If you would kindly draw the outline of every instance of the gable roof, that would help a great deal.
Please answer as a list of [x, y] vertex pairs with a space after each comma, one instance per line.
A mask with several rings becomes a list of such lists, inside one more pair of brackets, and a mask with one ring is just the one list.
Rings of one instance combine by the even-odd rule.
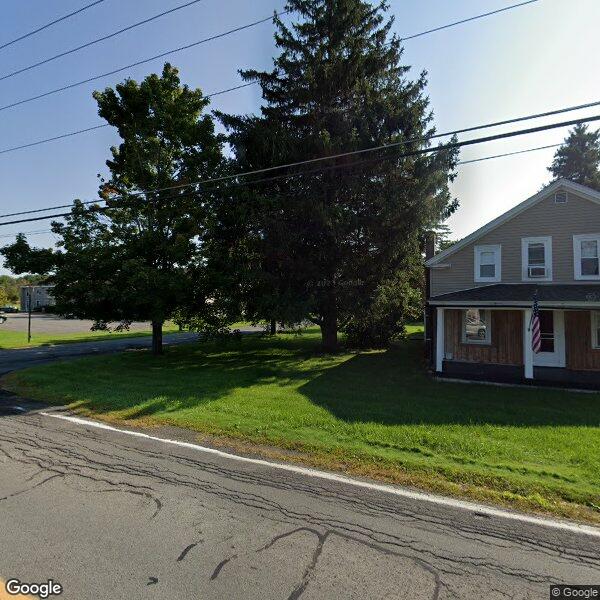
[[589, 187], [578, 184], [567, 179], [560, 179], [543, 188], [540, 192], [532, 196], [459, 241], [452, 246], [434, 256], [426, 262], [426, 266], [433, 266], [439, 263], [449, 256], [492, 231], [501, 225], [514, 218], [547, 197], [548, 195], [560, 190], [569, 191], [575, 193], [579, 196], [596, 203], [600, 204], [600, 192]]

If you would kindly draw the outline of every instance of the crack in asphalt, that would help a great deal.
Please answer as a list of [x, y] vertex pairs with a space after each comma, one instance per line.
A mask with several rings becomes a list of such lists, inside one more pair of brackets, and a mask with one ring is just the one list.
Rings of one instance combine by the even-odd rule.
[[234, 554], [222, 560], [216, 567], [211, 575], [210, 579], [213, 580], [217, 579], [221, 571], [227, 563], [236, 558], [237, 558], [237, 554]]
[[200, 543], [203, 541], [201, 539], [200, 541], [190, 544], [186, 547], [184, 548], [180, 554], [177, 559], [177, 563], [183, 561], [189, 552]]
[[[352, 507], [354, 511], [364, 515], [391, 518], [428, 532], [433, 525], [465, 540], [483, 541], [486, 545], [495, 545], [499, 548], [511, 548], [516, 544], [540, 551], [548, 551], [546, 555], [554, 557], [560, 555], [567, 559], [573, 558], [586, 561], [590, 564], [596, 564], [597, 554], [594, 550], [582, 554], [581, 547], [557, 550], [559, 535], [555, 535], [552, 541], [546, 542], [536, 537], [528, 537], [524, 527], [515, 532], [505, 527], [500, 527], [488, 517], [486, 521], [486, 528], [484, 532], [478, 529], [477, 521], [456, 523], [429, 513], [425, 508], [417, 513], [405, 507], [400, 515], [396, 504], [379, 496], [376, 501], [377, 506], [362, 498], [358, 498], [338, 491], [331, 491], [326, 487], [305, 483], [294, 483], [295, 490], [337, 505], [341, 502]], [[246, 473], [215, 466], [211, 463], [180, 456], [168, 454], [170, 460], [184, 466], [189, 466], [233, 480], [278, 489], [290, 490], [290, 486], [280, 473], [269, 474], [269, 478], [261, 475]], [[124, 445], [113, 441], [113, 446], [128, 451], [133, 451], [143, 456], [164, 460], [165, 454]], [[85, 438], [80, 432], [68, 432], [78, 439]], [[109, 459], [115, 456], [111, 454], [103, 453]]]
[[[441, 577], [485, 577], [485, 572], [520, 581], [521, 585], [549, 583], [549, 576], [520, 566], [504, 564], [489, 551], [515, 548], [547, 557], [557, 564], [600, 567], [598, 556], [593, 546], [576, 546], [574, 536], [554, 532], [542, 540], [534, 538], [531, 527], [511, 531], [486, 518], [485, 529], [476, 530], [477, 522], [455, 522], [434, 514], [434, 508], [427, 506], [419, 514], [407, 507], [407, 502], [381, 498], [369, 493], [353, 497], [342, 487], [334, 488], [307, 483], [298, 478], [276, 476], [254, 471], [239, 471], [212, 463], [170, 453], [166, 454], [122, 444], [95, 432], [94, 435], [44, 422], [39, 415], [19, 415], [0, 419], [0, 453], [6, 461], [38, 468], [25, 482], [30, 483], [42, 473], [50, 473], [49, 477], [0, 499], [5, 502], [16, 496], [30, 492], [54, 479], [80, 492], [97, 493], [127, 493], [143, 497], [156, 504], [151, 520], [164, 508], [157, 485], [189, 490], [200, 507], [199, 493], [254, 510], [274, 522], [278, 514], [285, 523], [299, 526], [272, 539], [255, 552], [264, 551], [286, 537], [305, 531], [316, 536], [317, 544], [299, 582], [288, 597], [297, 600], [315, 578], [321, 554], [328, 538], [334, 536], [367, 546], [375, 551], [411, 561], [429, 573], [435, 584], [433, 599], [438, 599], [442, 593], [455, 595], [451, 584]], [[310, 513], [292, 509], [265, 495], [269, 489], [294, 492], [322, 500], [325, 505], [335, 502], [353, 515], [357, 513], [373, 520], [384, 518], [404, 525], [401, 535], [369, 525], [340, 519], [321, 512]], [[446, 530], [467, 541], [479, 552], [461, 555], [436, 550], [436, 546], [414, 536], [417, 531], [427, 531], [430, 536], [433, 529], [438, 536]], [[211, 479], [256, 486], [262, 493], [245, 492]], [[213, 570], [210, 580], [215, 580], [227, 563], [237, 558], [237, 554], [224, 558]], [[99, 489], [86, 489], [76, 484], [78, 479], [107, 486]], [[203, 540], [184, 547], [176, 561], [183, 561], [189, 552]], [[511, 595], [490, 586], [491, 591], [506, 597]], [[62, 436], [60, 444], [50, 436], [58, 434]]]

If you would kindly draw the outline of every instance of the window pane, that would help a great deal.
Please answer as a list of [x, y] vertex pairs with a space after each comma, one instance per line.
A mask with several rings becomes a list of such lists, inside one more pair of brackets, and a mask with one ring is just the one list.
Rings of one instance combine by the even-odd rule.
[[480, 264], [483, 265], [494, 265], [495, 263], [495, 253], [490, 251], [485, 251], [480, 253]]
[[543, 243], [533, 243], [528, 245], [528, 257], [529, 265], [532, 266], [540, 265], [543, 266], [545, 265], [545, 247]]
[[554, 337], [546, 337], [542, 336], [541, 341], [540, 353], [541, 352], [548, 352], [553, 353], [555, 349], [554, 341]]
[[589, 240], [587, 241], [581, 241], [581, 254], [582, 258], [598, 258], [598, 240]]
[[539, 312], [540, 322], [540, 330], [542, 334], [550, 335], [554, 335], [554, 312], [547, 310], [543, 310]]
[[554, 311], [540, 311], [541, 352], [554, 352], [555, 348], [554, 321]]
[[480, 277], [483, 278], [491, 278], [495, 277], [495, 266], [494, 264], [488, 265], [483, 265], [483, 263], [480, 267]]
[[581, 263], [581, 274], [589, 276], [599, 275], [600, 271], [599, 258], [582, 258]]
[[481, 342], [487, 340], [488, 324], [488, 314], [486, 310], [472, 309], [466, 310], [465, 323], [465, 339], [468, 341], [472, 341]]

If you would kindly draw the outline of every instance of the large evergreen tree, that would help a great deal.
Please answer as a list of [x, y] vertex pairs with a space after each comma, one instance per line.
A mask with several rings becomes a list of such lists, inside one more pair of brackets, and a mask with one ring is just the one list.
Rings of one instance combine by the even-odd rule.
[[600, 191], [600, 131], [590, 131], [586, 124], [579, 124], [574, 127], [556, 152], [552, 163], [548, 170], [552, 173], [554, 179], [565, 178], [580, 184], [591, 187]]
[[[228, 257], [242, 243], [251, 258], [242, 270], [249, 278], [240, 282], [240, 289], [247, 290], [247, 305], [258, 317], [285, 319], [308, 317], [321, 327], [324, 348], [336, 349], [338, 331], [376, 297], [379, 286], [393, 276], [411, 253], [419, 252], [417, 242], [424, 230], [437, 224], [455, 208], [447, 188], [457, 156], [453, 150], [407, 157], [401, 154], [429, 147], [427, 141], [411, 141], [432, 134], [431, 114], [425, 93], [426, 73], [411, 81], [408, 66], [401, 64], [401, 40], [389, 34], [394, 19], [386, 18], [387, 3], [372, 4], [364, 0], [288, 0], [285, 8], [291, 12], [293, 23], [288, 26], [276, 17], [276, 43], [280, 51], [272, 71], [243, 71], [242, 78], [260, 82], [264, 101], [260, 117], [220, 115], [228, 130], [240, 171], [312, 159], [404, 141], [401, 147], [286, 169], [275, 174], [278, 178], [257, 176], [242, 193], [226, 218], [237, 226], [237, 235], [228, 237], [232, 245], [221, 254]], [[255, 271], [255, 285], [250, 284]]]
[[101, 181], [99, 194], [107, 204], [89, 207], [77, 201], [65, 223], [53, 223], [53, 230], [60, 238], [57, 251], [31, 249], [22, 235], [15, 243], [2, 249], [8, 267], [17, 273], [34, 272], [49, 274], [59, 310], [96, 321], [98, 327], [105, 327], [108, 322], [119, 321], [125, 326], [135, 319], [152, 321], [153, 351], [156, 355], [162, 351], [162, 324], [176, 313], [190, 311], [198, 298], [197, 273], [202, 264], [201, 245], [210, 208], [211, 194], [204, 190], [200, 194], [185, 184], [219, 175], [223, 165], [221, 138], [215, 134], [212, 116], [203, 113], [209, 103], [201, 92], [181, 85], [177, 70], [166, 63], [161, 76], [149, 75], [141, 84], [129, 79], [123, 83], [95, 94], [100, 116], [117, 129], [121, 139], [119, 146], [111, 148], [111, 157], [107, 162], [111, 178]]

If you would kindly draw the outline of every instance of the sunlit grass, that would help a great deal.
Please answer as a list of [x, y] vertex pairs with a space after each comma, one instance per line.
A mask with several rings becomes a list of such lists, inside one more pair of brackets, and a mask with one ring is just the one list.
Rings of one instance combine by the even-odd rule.
[[[238, 341], [204, 343], [172, 348], [160, 359], [144, 351], [82, 359], [76, 363], [56, 363], [13, 374], [7, 381], [10, 388], [36, 399], [72, 403], [74, 408], [112, 420], [134, 420], [147, 424], [168, 424], [190, 428], [206, 433], [300, 451], [323, 466], [339, 467], [448, 492], [571, 514], [564, 504], [600, 508], [600, 394], [579, 394], [562, 391], [445, 383], [430, 380], [424, 371], [421, 342], [409, 338], [389, 351], [320, 353], [318, 333], [310, 332], [300, 336], [280, 335], [275, 338], [251, 336]], [[409, 332], [415, 339], [420, 333], [415, 326]]]

